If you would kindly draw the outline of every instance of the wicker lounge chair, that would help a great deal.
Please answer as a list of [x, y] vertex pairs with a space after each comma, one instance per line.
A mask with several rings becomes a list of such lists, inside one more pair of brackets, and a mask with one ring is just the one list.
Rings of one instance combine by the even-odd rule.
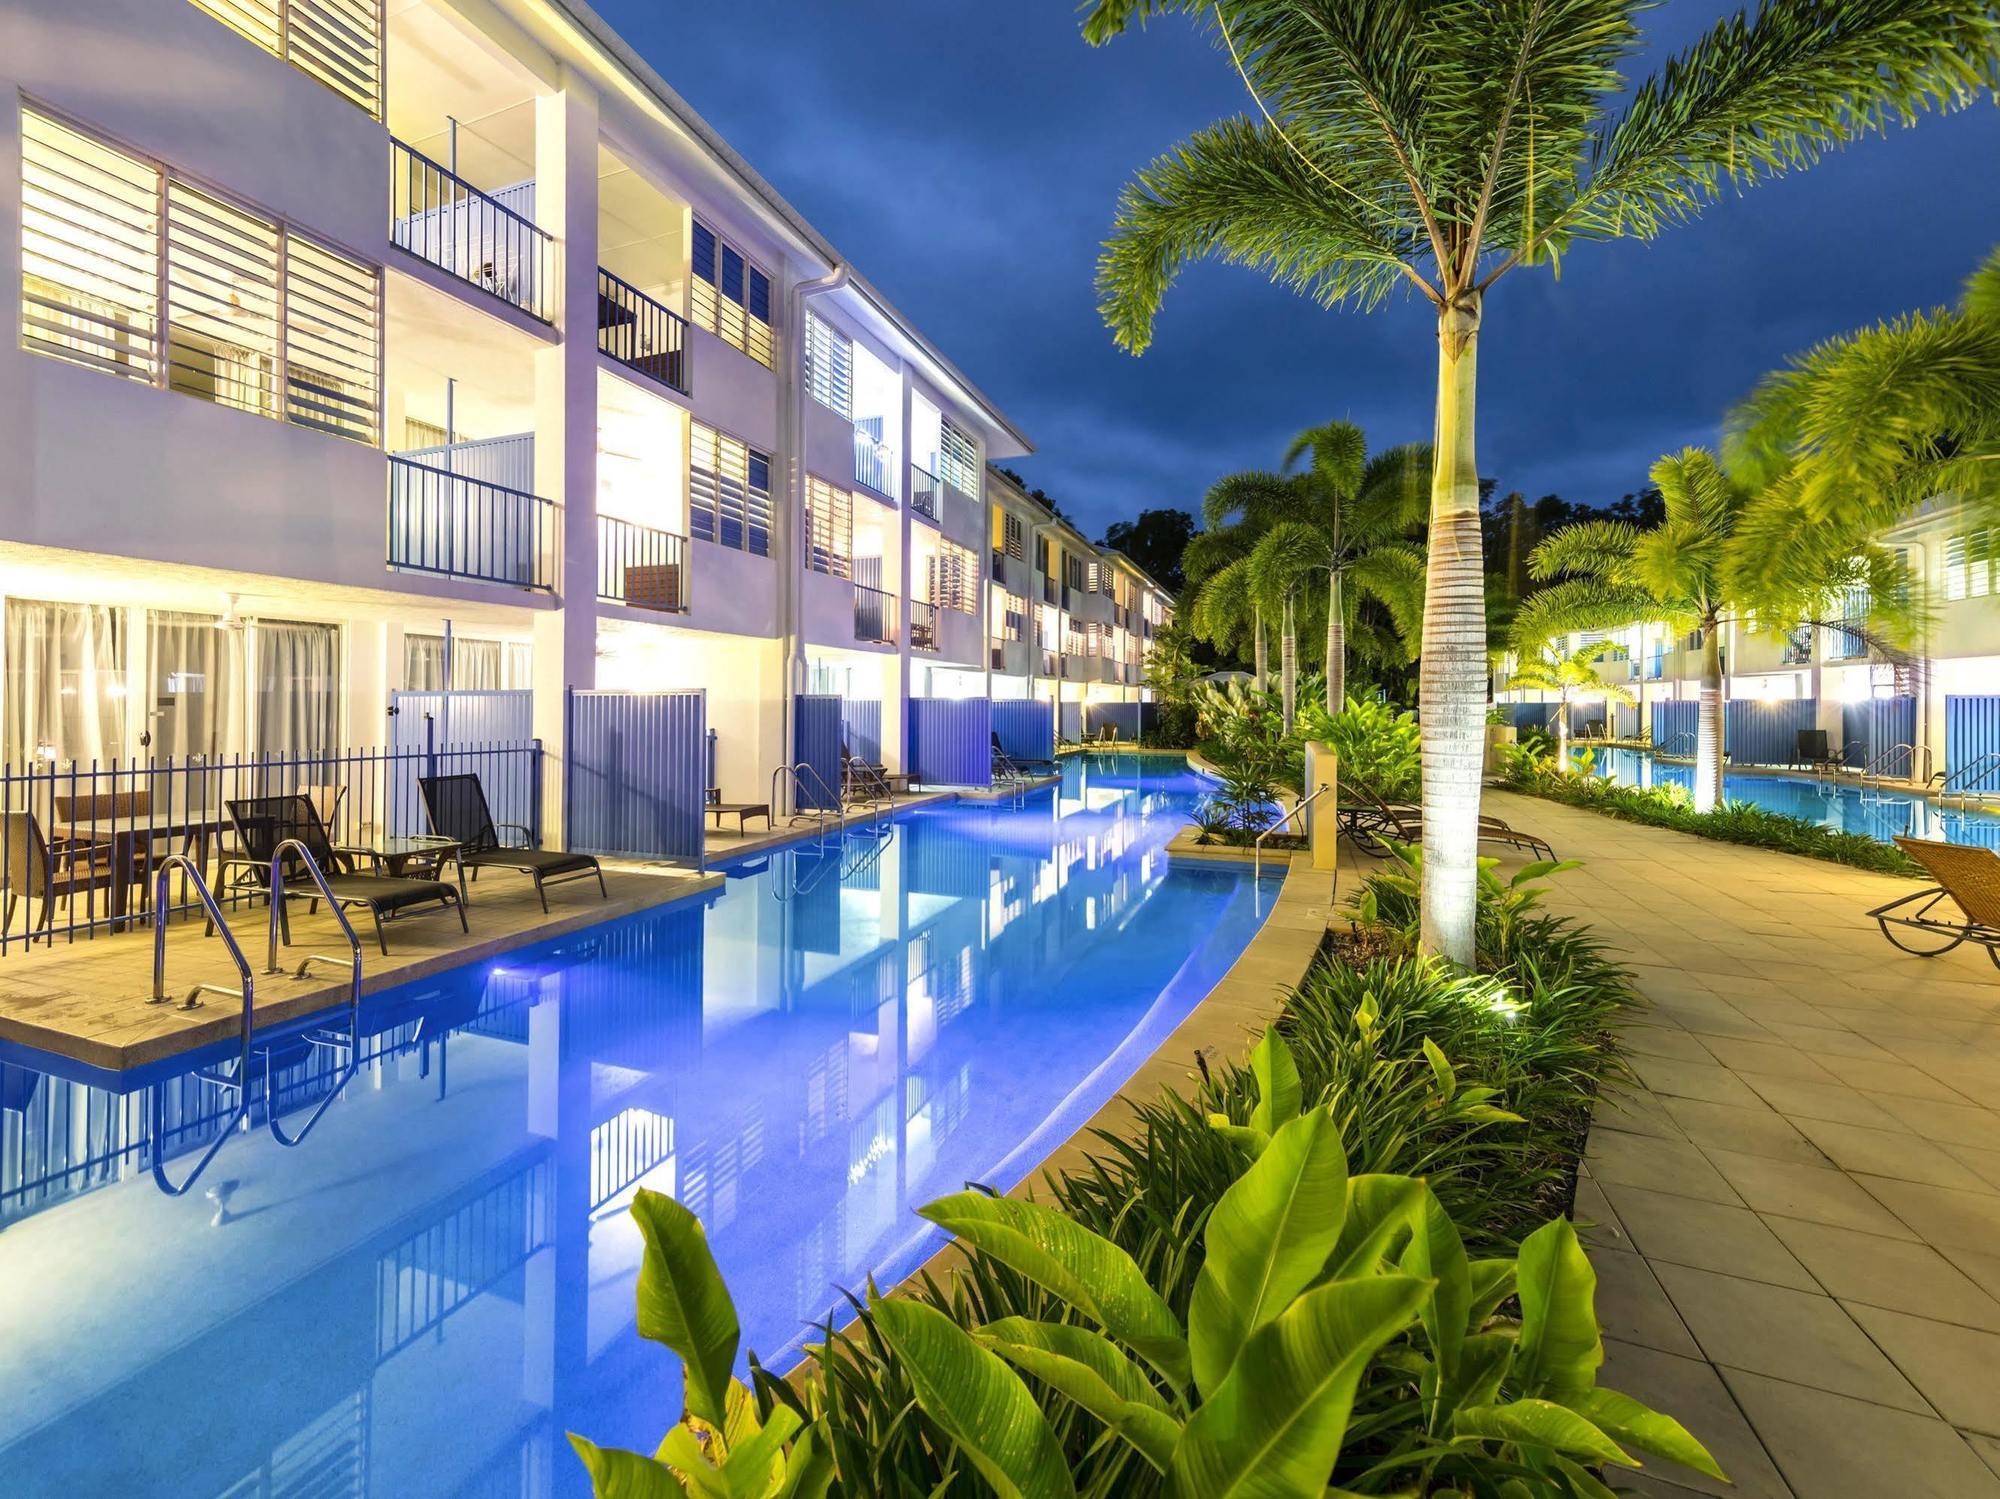
[[[528, 829], [515, 824], [495, 825], [478, 775], [466, 773], [419, 779], [420, 790], [433, 831], [460, 844], [457, 860], [462, 882], [469, 868], [476, 880], [478, 869], [491, 866], [529, 874], [545, 914], [548, 910], [547, 886], [593, 877], [599, 885], [601, 898], [608, 898], [598, 859], [585, 854], [527, 846]], [[524, 842], [513, 846], [502, 843], [499, 830], [502, 826], [521, 835]]]
[[[1358, 803], [1344, 804], [1337, 811], [1341, 829], [1361, 852], [1377, 857], [1387, 856], [1386, 837], [1408, 845], [1422, 842], [1423, 820], [1420, 808], [1386, 802], [1365, 785], [1355, 781], [1351, 785], [1361, 798]], [[1479, 841], [1498, 843], [1532, 854], [1541, 859], [1553, 860], [1557, 857], [1548, 842], [1537, 835], [1515, 829], [1498, 817], [1483, 815], [1479, 819]]]
[[[1896, 846], [1927, 870], [1939, 883], [1868, 911], [1888, 940], [1900, 950], [1924, 957], [1940, 956], [1968, 942], [1984, 948], [1993, 964], [2000, 968], [2000, 855], [1990, 849], [1896, 836]], [[1918, 935], [1918, 946], [1892, 928]]]
[[[318, 866], [336, 903], [343, 907], [364, 907], [370, 912], [381, 953], [389, 955], [382, 922], [417, 906], [440, 905], [456, 912], [463, 932], [468, 930], [460, 891], [442, 880], [356, 873], [352, 856], [335, 852], [309, 796], [293, 794], [230, 800], [225, 804], [241, 845], [241, 854], [232, 857], [268, 895], [271, 862], [282, 842], [298, 839]], [[286, 871], [286, 899], [306, 898], [315, 910], [320, 895], [300, 867]], [[289, 914], [281, 903], [278, 914], [283, 940], [290, 943]]]

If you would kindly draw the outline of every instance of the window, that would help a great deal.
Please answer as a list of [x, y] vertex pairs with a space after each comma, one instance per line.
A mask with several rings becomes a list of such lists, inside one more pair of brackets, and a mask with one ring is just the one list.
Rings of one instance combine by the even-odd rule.
[[18, 769], [33, 764], [107, 761], [125, 753], [126, 650], [123, 612], [102, 605], [39, 601], [9, 597], [4, 606], [4, 707], [0, 712], [5, 737], [0, 759]]
[[447, 678], [446, 639], [441, 635], [410, 633], [404, 636], [404, 688], [411, 691], [471, 691], [524, 690], [532, 687], [532, 648], [529, 644], [453, 635], [449, 652], [449, 683]]
[[737, 439], [695, 422], [690, 428], [689, 493], [691, 535], [698, 539], [763, 556], [769, 556], [771, 513], [770, 478], [771, 459]]
[[156, 168], [77, 133], [30, 110], [22, 110], [22, 346], [109, 373], [150, 382], [158, 377], [160, 175]]
[[1020, 517], [1010, 513], [1004, 513], [1004, 551], [1006, 556], [1016, 560], [1024, 560], [1025, 555], [1024, 542], [1024, 526]]
[[1000, 596], [1001, 602], [1001, 615], [998, 638], [1005, 641], [1021, 641], [1024, 637], [1028, 604], [1026, 599], [1002, 589]]
[[852, 494], [810, 474], [807, 479], [807, 529], [808, 543], [806, 565], [813, 570], [844, 578], [853, 577], [852, 546]]
[[690, 308], [692, 321], [767, 367], [774, 366], [770, 277], [698, 218], [693, 221], [691, 263], [693, 275]]
[[[23, 111], [23, 345], [31, 350], [232, 407], [374, 445], [379, 438], [380, 283], [377, 271], [289, 230], [278, 223], [30, 111]], [[167, 325], [163, 360], [158, 313], [165, 305]]]
[[1993, 570], [1992, 559], [1997, 537], [1989, 529], [1949, 537], [1945, 544], [1943, 563], [1944, 594], [1947, 600], [1954, 601], [1988, 596], [1992, 592]]
[[940, 607], [975, 613], [979, 579], [977, 557], [973, 552], [948, 540], [940, 539], [939, 550], [930, 563], [930, 602]]
[[852, 349], [850, 340], [810, 312], [807, 317], [805, 351], [806, 385], [813, 399], [848, 421], [852, 421]]
[[940, 418], [939, 477], [966, 495], [976, 499], [980, 494], [978, 451], [976, 442], [947, 418]]
[[192, 0], [198, 6], [264, 50], [279, 57], [369, 112], [372, 118], [381, 118], [383, 0]]

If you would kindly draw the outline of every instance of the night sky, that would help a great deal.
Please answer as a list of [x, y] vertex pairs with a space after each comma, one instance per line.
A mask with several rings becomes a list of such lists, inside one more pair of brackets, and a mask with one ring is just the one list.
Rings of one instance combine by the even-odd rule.
[[[1167, 299], [1152, 349], [1137, 360], [1116, 349], [1095, 310], [1092, 267], [1128, 173], [1209, 120], [1250, 107], [1229, 62], [1176, 17], [1097, 50], [1083, 44], [1069, 0], [735, 0], [716, 6], [596, 0], [606, 19], [1032, 438], [1039, 452], [1019, 466], [1092, 533], [1149, 505], [1198, 508], [1201, 493], [1223, 472], [1276, 465], [1292, 432], [1333, 417], [1358, 421], [1376, 446], [1427, 438], [1433, 397], [1435, 324], [1426, 304], [1400, 299], [1369, 315], [1322, 311], [1245, 269], [1206, 264], [1190, 269]], [[1762, 373], [1818, 339], [1907, 309], [1945, 302], [2000, 235], [2000, 110], [1990, 103], [1864, 142], [1800, 175], [1758, 187], [1653, 242], [1576, 247], [1555, 283], [1544, 269], [1509, 273], [1490, 298], [1481, 343], [1480, 470], [1502, 488], [1603, 504], [1641, 486], [1652, 459], [1683, 444], [1715, 441], [1722, 414]], [[1640, 18], [1652, 48], [1631, 73], [1691, 39], [1724, 11], [1715, 0], [1671, 0]]]

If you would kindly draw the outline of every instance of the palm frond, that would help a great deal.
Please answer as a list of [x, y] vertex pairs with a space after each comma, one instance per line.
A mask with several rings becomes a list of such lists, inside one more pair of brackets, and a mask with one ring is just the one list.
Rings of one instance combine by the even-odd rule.
[[1528, 574], [1538, 582], [1567, 576], [1612, 580], [1622, 578], [1629, 569], [1639, 533], [1637, 527], [1626, 521], [1606, 520], [1577, 523], [1561, 528], [1537, 544], [1528, 556]]
[[1398, 634], [1412, 647], [1421, 639], [1426, 583], [1425, 557], [1413, 547], [1382, 544], [1356, 557], [1347, 566], [1344, 573], [1352, 606], [1362, 594], [1378, 600], [1388, 612]]
[[1367, 462], [1365, 437], [1360, 427], [1352, 422], [1338, 421], [1307, 429], [1296, 436], [1287, 448], [1283, 464], [1288, 471], [1295, 469], [1300, 458], [1309, 456], [1311, 471], [1324, 490], [1339, 503], [1351, 497], [1358, 491]]
[[1392, 538], [1407, 535], [1423, 522], [1429, 511], [1434, 455], [1429, 443], [1415, 443], [1389, 448], [1371, 458], [1363, 471], [1348, 512], [1347, 532], [1358, 539]]
[[1551, 641], [1577, 631], [1604, 629], [1663, 616], [1658, 601], [1642, 588], [1580, 576], [1552, 584], [1524, 598], [1516, 612], [1511, 636], [1515, 649], [1524, 656], [1538, 653]]

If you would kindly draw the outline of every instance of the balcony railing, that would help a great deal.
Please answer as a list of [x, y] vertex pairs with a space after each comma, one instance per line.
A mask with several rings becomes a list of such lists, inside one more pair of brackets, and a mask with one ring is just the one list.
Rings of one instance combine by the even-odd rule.
[[664, 612], [685, 613], [690, 605], [686, 564], [687, 537], [608, 516], [598, 517], [598, 595], [600, 599]]
[[690, 394], [686, 320], [600, 266], [598, 276], [598, 344], [600, 351], [614, 360], [682, 394]]
[[858, 642], [893, 644], [897, 642], [897, 599], [894, 595], [868, 585], [856, 584], [854, 588], [854, 617], [855, 637]]
[[[856, 420], [853, 431], [854, 477], [856, 483], [876, 493], [893, 498], [895, 494], [892, 473], [894, 450], [883, 441], [867, 421]], [[880, 428], [880, 418], [873, 419], [872, 426]]]
[[934, 604], [913, 600], [910, 605], [910, 636], [913, 649], [935, 652], [939, 649], [938, 630], [938, 608]]
[[912, 511], [934, 521], [939, 519], [943, 485], [937, 476], [918, 465], [912, 464], [910, 472], [910, 507]]
[[1786, 639], [1781, 655], [1781, 664], [1789, 666], [1809, 665], [1813, 658], [1814, 631], [1808, 626], [1793, 631]]
[[1830, 628], [1827, 655], [1830, 660], [1851, 660], [1866, 657], [1869, 651], [1867, 639], [1850, 625], [1860, 622], [1852, 621]]
[[557, 506], [539, 496], [393, 456], [389, 460], [388, 564], [397, 569], [495, 582], [543, 590], [553, 588], [552, 561]]
[[407, 145], [392, 139], [392, 243], [415, 257], [488, 292], [544, 323], [551, 321], [552, 238], [520, 214]]

